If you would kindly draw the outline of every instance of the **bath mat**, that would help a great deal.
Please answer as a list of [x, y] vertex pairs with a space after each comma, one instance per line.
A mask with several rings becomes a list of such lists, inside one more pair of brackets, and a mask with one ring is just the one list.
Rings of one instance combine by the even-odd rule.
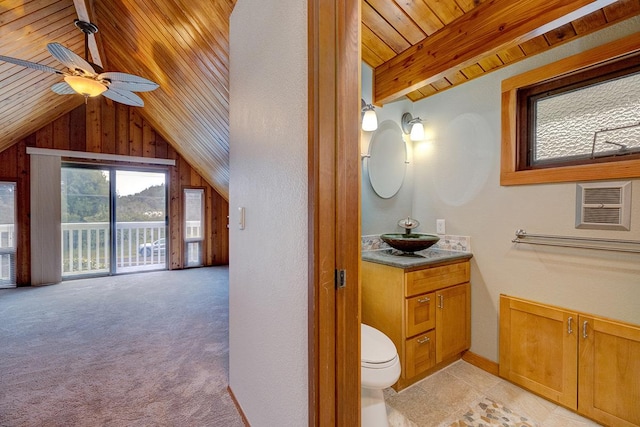
[[539, 425], [528, 417], [514, 412], [500, 403], [486, 397], [479, 400], [466, 411], [458, 414], [444, 423], [440, 424], [440, 427], [487, 427], [491, 426], [510, 427], [536, 427]]

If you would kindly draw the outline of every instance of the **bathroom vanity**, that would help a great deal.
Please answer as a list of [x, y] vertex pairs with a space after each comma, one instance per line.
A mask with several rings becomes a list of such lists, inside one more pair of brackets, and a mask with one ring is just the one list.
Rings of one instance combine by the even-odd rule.
[[402, 371], [398, 381], [393, 387], [397, 392], [460, 358], [463, 352], [469, 349], [471, 336], [470, 315], [470, 253], [428, 249], [414, 254], [404, 254], [396, 250], [368, 251], [362, 252], [362, 322], [382, 331], [394, 342], [400, 358]]

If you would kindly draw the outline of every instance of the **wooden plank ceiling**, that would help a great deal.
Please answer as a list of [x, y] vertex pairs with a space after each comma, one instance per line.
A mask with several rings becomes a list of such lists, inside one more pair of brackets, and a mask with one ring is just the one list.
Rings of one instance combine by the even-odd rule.
[[[101, 50], [102, 65], [106, 71], [119, 71], [138, 75], [157, 82], [161, 89], [139, 94], [146, 104], [139, 111], [156, 129], [223, 197], [228, 198], [229, 172], [229, 113], [228, 36], [229, 17], [236, 0], [195, 1], [187, 0], [76, 0], [77, 4], [84, 3], [92, 22], [98, 26], [97, 43]], [[40, 63], [62, 70], [63, 66], [50, 56], [46, 48], [47, 43], [57, 41], [84, 57], [84, 36], [72, 23], [78, 16], [72, 0], [1, 0], [0, 5], [0, 54]], [[0, 62], [0, 151], [85, 102], [80, 95], [59, 96], [49, 89], [52, 84], [62, 80], [59, 76]]]
[[[499, 1], [477, 0], [362, 0], [362, 60], [375, 70], [376, 78], [393, 66], [406, 70], [415, 65], [415, 58], [402, 53], [423, 49], [423, 56], [427, 56], [429, 40], [448, 31], [451, 37], [464, 32], [467, 38], [477, 37], [470, 31], [472, 19], [488, 21], [491, 6], [495, 9]], [[465, 63], [460, 59], [461, 63], [446, 67], [446, 72], [424, 85], [407, 92], [406, 96], [412, 101], [416, 101], [465, 82], [535, 54], [540, 53], [557, 45], [588, 34], [625, 19], [640, 14], [640, 0], [619, 0], [593, 11], [534, 37], [528, 37], [523, 43], [513, 43], [507, 48], [486, 52], [476, 61]], [[517, 8], [517, 2], [524, 9], [531, 8], [530, 16], [521, 21], [536, 20], [542, 2], [528, 0], [520, 2], [504, 1], [505, 7]], [[403, 95], [398, 87], [390, 98], [385, 96], [381, 103], [379, 97], [373, 101], [380, 105]], [[569, 5], [570, 1], [560, 1], [555, 7]], [[554, 6], [552, 1], [547, 1], [550, 7]]]
[[[160, 84], [160, 89], [140, 94], [146, 104], [139, 112], [223, 197], [228, 198], [229, 172], [229, 45], [228, 40], [229, 16], [237, 0], [0, 0], [0, 54], [27, 60], [62, 69], [61, 65], [47, 53], [46, 44], [55, 40], [84, 57], [84, 36], [73, 24], [74, 18], [88, 16], [99, 28], [94, 49], [100, 52], [100, 59], [105, 70], [126, 72], [148, 78]], [[412, 65], [404, 57], [444, 32], [458, 29], [466, 16], [482, 21], [483, 6], [509, 2], [505, 0], [362, 0], [362, 60], [379, 71], [401, 63], [408, 68]], [[52, 84], [61, 81], [59, 76], [0, 62], [0, 151], [85, 102], [80, 95], [59, 96], [48, 89]], [[409, 99], [416, 101], [567, 41], [640, 13], [640, 0], [619, 0], [594, 12], [509, 48], [487, 53], [475, 62], [448, 69], [446, 74], [406, 93]], [[587, 2], [591, 0], [567, 0], [563, 3]], [[393, 96], [405, 96], [399, 89]]]

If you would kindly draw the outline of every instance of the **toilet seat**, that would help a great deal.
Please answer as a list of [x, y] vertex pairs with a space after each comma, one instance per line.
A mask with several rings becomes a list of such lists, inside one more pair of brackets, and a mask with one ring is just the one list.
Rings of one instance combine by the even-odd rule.
[[401, 369], [399, 357], [396, 348], [391, 339], [382, 332], [366, 324], [361, 324], [361, 368], [360, 372], [361, 386], [361, 425], [369, 427], [389, 427], [383, 390], [397, 382], [401, 374]]
[[384, 333], [366, 324], [361, 324], [361, 367], [371, 369], [383, 369], [392, 366], [398, 362], [398, 357], [395, 345]]

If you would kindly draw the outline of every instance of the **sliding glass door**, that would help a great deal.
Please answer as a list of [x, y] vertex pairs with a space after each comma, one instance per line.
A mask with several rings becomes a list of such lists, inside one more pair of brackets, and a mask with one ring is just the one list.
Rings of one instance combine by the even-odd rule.
[[117, 197], [115, 199], [115, 227], [116, 273], [150, 270], [165, 269], [167, 264], [166, 253], [166, 173], [117, 170], [115, 176], [115, 185]]
[[108, 274], [110, 270], [111, 239], [110, 224], [110, 171], [106, 169], [99, 169], [63, 166], [61, 170], [62, 246], [62, 277], [69, 277], [92, 274]]
[[16, 237], [15, 215], [16, 207], [16, 187], [14, 182], [0, 182], [0, 288], [15, 287], [16, 283], [15, 271]]
[[166, 245], [166, 174], [162, 172], [135, 171], [112, 168], [95, 168], [66, 164], [62, 169], [62, 273], [65, 278], [76, 276], [115, 274], [139, 271], [163, 269], [167, 268]]

